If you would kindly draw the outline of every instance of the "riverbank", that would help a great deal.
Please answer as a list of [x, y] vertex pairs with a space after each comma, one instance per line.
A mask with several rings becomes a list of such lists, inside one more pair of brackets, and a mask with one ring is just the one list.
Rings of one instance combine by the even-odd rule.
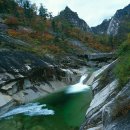
[[94, 72], [90, 77], [86, 83], [87, 84], [91, 86], [93, 92], [93, 96], [94, 96], [92, 101], [86, 113], [86, 118], [84, 123], [81, 127], [80, 130], [106, 130], [103, 126], [103, 118], [102, 120], [103, 114], [102, 116], [105, 106], [110, 103], [109, 102], [113, 100], [113, 99], [116, 95], [117, 94], [119, 89], [117, 88], [118, 84], [117, 79], [116, 81], [114, 74], [113, 76], [113, 71], [114, 67], [117, 62], [117, 60], [116, 60], [109, 64]]
[[52, 93], [54, 93], [58, 91], [62, 90], [68, 86], [68, 85], [73, 84], [74, 84], [79, 81], [79, 80], [81, 76], [82, 75], [88, 72], [88, 69], [85, 67], [81, 67], [83, 68], [75, 69], [61, 69], [61, 73], [62, 71], [64, 74], [64, 78], [63, 76], [61, 80], [56, 79], [55, 77], [50, 81], [44, 82], [46, 81], [41, 81], [33, 82], [27, 78], [23, 79], [23, 85], [21, 90], [18, 90], [18, 85], [17, 81], [12, 82], [3, 86], [3, 87], [1, 88], [6, 89], [7, 93], [1, 93], [0, 95], [1, 103], [0, 110], [0, 115], [4, 113], [10, 109], [16, 105], [14, 104], [20, 104], [27, 103], [39, 98], [44, 97]]
[[129, 109], [130, 103], [130, 84], [129, 82], [121, 88], [119, 87], [118, 80], [115, 75], [114, 72], [115, 65], [119, 62], [117, 60], [93, 73], [89, 80], [88, 79], [87, 83], [90, 83], [93, 93], [94, 96], [89, 108], [87, 110], [86, 114], [86, 118], [80, 129], [81, 130], [129, 130], [130, 128], [129, 123], [130, 115], [129, 117], [130, 107]]
[[[77, 84], [71, 85], [69, 85], [65, 88], [60, 91], [53, 93], [34, 101], [31, 103], [27, 103], [24, 105], [20, 105], [6, 113], [1, 116], [2, 120], [0, 120], [0, 129], [5, 130], [9, 130], [7, 129], [14, 130], [18, 130], [18, 128], [24, 130], [26, 129], [31, 130], [39, 129], [42, 130], [61, 130], [59, 129], [66, 130], [78, 130], [80, 126], [80, 125], [84, 119], [84, 115], [86, 110], [89, 106], [90, 102], [92, 98], [92, 94], [91, 90], [88, 86], [83, 84], [83, 83], [87, 77], [85, 73], [80, 79]], [[10, 122], [12, 125], [12, 121], [13, 122], [18, 125], [13, 125], [9, 126]], [[87, 103], [86, 101], [87, 98]]]

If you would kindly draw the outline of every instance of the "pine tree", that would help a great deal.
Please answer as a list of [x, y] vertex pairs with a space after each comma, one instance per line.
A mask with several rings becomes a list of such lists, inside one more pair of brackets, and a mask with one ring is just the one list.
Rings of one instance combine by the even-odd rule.
[[15, 13], [17, 5], [17, 3], [13, 0], [0, 0], [0, 13], [11, 13], [9, 14], [14, 13]]
[[45, 19], [43, 20], [46, 20], [48, 15], [46, 7], [45, 9], [41, 3], [39, 10], [39, 15], [43, 18]]
[[52, 22], [52, 28], [55, 33], [56, 30], [56, 24], [54, 20]]
[[29, 1], [27, 0], [24, 2], [23, 8], [24, 7], [25, 18], [26, 17], [30, 19], [33, 17], [35, 12], [33, 7]]

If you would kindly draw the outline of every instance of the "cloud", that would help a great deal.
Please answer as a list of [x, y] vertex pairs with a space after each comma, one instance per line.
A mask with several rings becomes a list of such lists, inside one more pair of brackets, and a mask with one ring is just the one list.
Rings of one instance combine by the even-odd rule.
[[115, 11], [122, 8], [128, 5], [129, 4], [129, 0], [81, 0], [83, 1], [79, 0], [29, 0], [33, 2], [31, 3], [37, 3], [35, 4], [39, 5], [39, 3], [43, 3], [47, 9], [55, 15], [59, 14], [57, 13], [59, 12], [65, 8], [65, 6], [69, 6], [72, 10], [78, 13], [80, 18], [84, 19], [90, 26], [94, 26], [101, 23], [104, 19], [109, 18], [114, 15]]

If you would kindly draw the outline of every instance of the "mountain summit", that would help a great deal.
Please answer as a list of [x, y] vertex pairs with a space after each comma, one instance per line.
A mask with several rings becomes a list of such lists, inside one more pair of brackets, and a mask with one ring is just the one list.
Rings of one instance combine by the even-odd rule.
[[77, 13], [78, 12], [74, 12], [67, 6], [64, 10], [60, 12], [59, 16], [63, 19], [67, 20], [69, 23], [76, 27], [77, 27], [86, 32], [91, 32], [91, 30], [87, 23], [82, 19], [80, 19]]
[[130, 31], [130, 28], [129, 30], [127, 25], [129, 24], [130, 14], [130, 3], [129, 5], [122, 9], [116, 11], [115, 15], [109, 20], [106, 20], [101, 23], [101, 24], [97, 26], [92, 28], [93, 32], [97, 34], [105, 34], [112, 35], [114, 36], [122, 33], [122, 32], [126, 33]]

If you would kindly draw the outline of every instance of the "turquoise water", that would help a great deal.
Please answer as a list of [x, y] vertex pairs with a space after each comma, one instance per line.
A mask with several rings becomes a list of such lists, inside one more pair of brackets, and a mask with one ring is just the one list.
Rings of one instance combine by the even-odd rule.
[[86, 86], [86, 87], [87, 88], [82, 88], [82, 84], [78, 84], [77, 87], [81, 87], [82, 89], [78, 89], [78, 91], [72, 90], [76, 87], [74, 86], [70, 86], [63, 90], [59, 92], [49, 95], [34, 102], [29, 104], [23, 105], [15, 109], [11, 112], [7, 113], [6, 118], [1, 119], [0, 124], [0, 130], [78, 130], [85, 118], [85, 114], [87, 109], [88, 108], [92, 98], [92, 93], [90, 88]]

